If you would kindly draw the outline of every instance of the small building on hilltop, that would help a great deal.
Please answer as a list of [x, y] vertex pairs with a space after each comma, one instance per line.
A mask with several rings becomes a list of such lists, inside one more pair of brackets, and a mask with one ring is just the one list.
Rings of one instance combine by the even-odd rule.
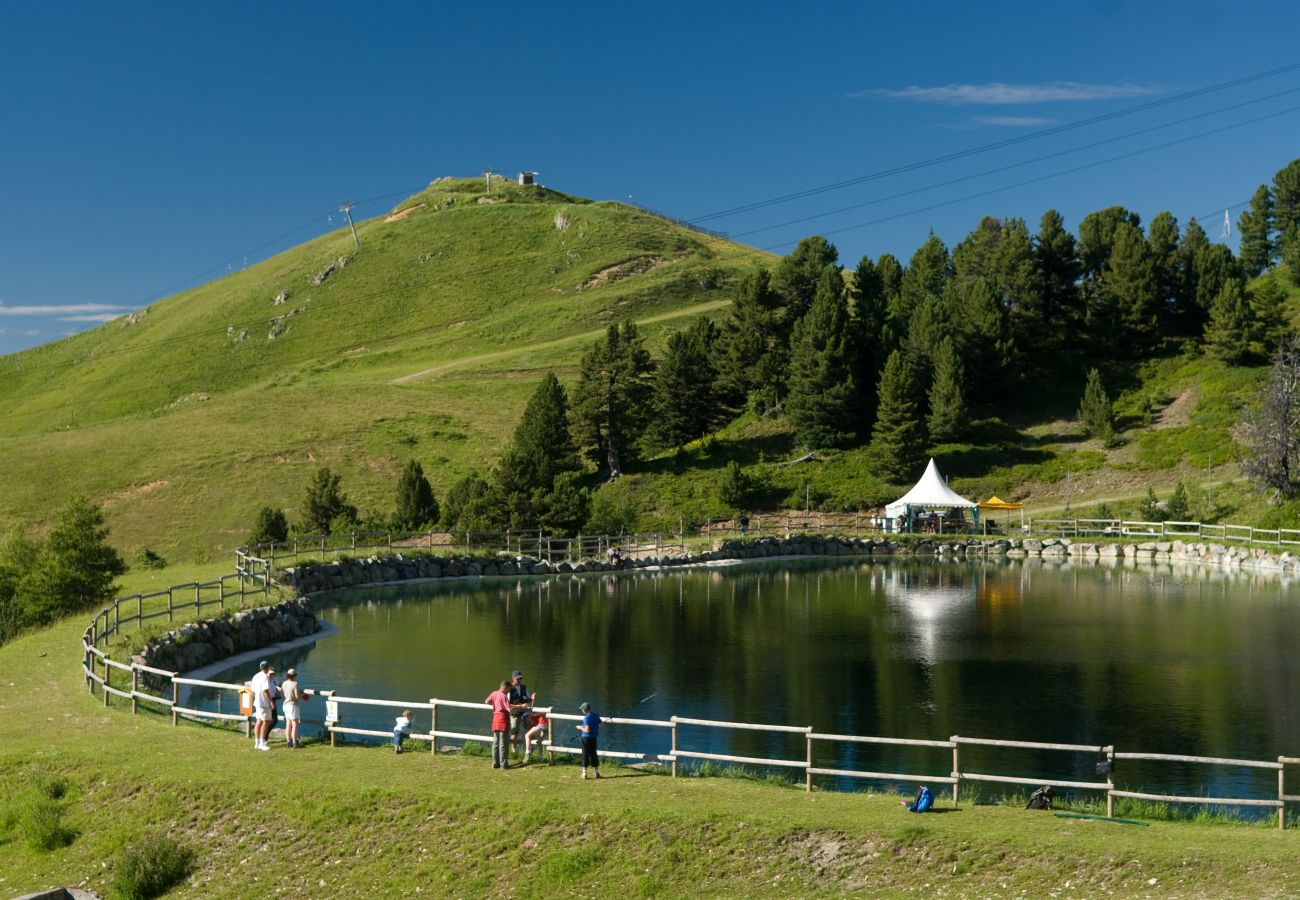
[[535, 185], [538, 172], [519, 172], [517, 177], [519, 186], [530, 186]]

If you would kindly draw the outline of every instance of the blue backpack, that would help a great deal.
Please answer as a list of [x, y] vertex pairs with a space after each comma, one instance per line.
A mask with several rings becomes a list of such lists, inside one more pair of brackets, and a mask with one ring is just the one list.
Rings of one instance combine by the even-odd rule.
[[909, 811], [921, 813], [930, 810], [933, 804], [934, 800], [933, 794], [928, 787], [922, 786], [914, 803], [909, 807]]

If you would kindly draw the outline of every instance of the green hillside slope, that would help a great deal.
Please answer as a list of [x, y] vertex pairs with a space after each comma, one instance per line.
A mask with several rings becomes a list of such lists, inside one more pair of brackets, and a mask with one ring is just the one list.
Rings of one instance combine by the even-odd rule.
[[[610, 320], [629, 318], [644, 324], [653, 347], [667, 327], [722, 308], [735, 277], [764, 259], [761, 253], [687, 230], [623, 204], [591, 202], [539, 188], [495, 185], [489, 197], [481, 180], [440, 180], [387, 215], [359, 223], [360, 251], [345, 229], [81, 335], [0, 359], [0, 518], [39, 522], [75, 492], [105, 503], [117, 541], [129, 549], [147, 545], [198, 555], [237, 544], [263, 503], [296, 507], [309, 470], [317, 463], [336, 467], [361, 508], [387, 508], [395, 475], [407, 458], [419, 457], [441, 491], [469, 469], [494, 458], [529, 392], [545, 369], [567, 370]], [[317, 284], [321, 272], [342, 258], [349, 260]]]

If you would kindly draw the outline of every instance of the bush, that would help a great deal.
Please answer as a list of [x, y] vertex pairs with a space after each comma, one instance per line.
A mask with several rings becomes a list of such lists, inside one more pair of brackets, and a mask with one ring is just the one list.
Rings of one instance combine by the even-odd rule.
[[62, 822], [63, 809], [58, 800], [40, 791], [24, 798], [18, 810], [17, 821], [18, 830], [27, 846], [33, 850], [47, 852], [70, 845], [77, 836], [77, 832]]
[[149, 548], [143, 548], [137, 556], [137, 565], [145, 569], [159, 570], [167, 568], [167, 561], [160, 555]]
[[287, 519], [282, 509], [269, 507], [262, 508], [259, 512], [253, 529], [249, 536], [248, 541], [249, 546], [257, 546], [267, 544], [283, 543], [288, 540], [289, 527]]
[[113, 895], [127, 900], [146, 900], [159, 896], [185, 879], [190, 873], [194, 860], [194, 852], [165, 835], [149, 835], [127, 850], [113, 880]]

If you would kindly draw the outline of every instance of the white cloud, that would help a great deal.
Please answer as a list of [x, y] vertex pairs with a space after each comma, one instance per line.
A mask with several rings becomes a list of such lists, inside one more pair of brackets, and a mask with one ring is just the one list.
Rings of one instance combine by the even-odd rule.
[[64, 322], [83, 322], [104, 323], [121, 317], [122, 313], [102, 313], [98, 314], [94, 314], [67, 316], [59, 316], [58, 320]]
[[1043, 117], [1027, 116], [987, 116], [973, 118], [974, 123], [981, 125], [999, 127], [1028, 127], [1043, 126], [1053, 124], [1055, 120]]
[[0, 316], [61, 316], [65, 315], [115, 312], [117, 314], [128, 311], [129, 307], [124, 307], [105, 304], [89, 303], [54, 305], [43, 305], [9, 306], [0, 301]]
[[26, 329], [28, 330], [21, 331], [20, 334], [30, 337], [35, 337], [41, 334], [40, 330], [36, 329]]
[[1066, 81], [1054, 81], [1037, 84], [1012, 84], [997, 82], [982, 84], [953, 84], [931, 87], [911, 86], [901, 89], [872, 89], [850, 93], [852, 98], [880, 97], [910, 101], [956, 105], [1016, 105], [1123, 98], [1159, 93], [1165, 89], [1158, 86], [1127, 83], [1117, 84], [1096, 84]]

